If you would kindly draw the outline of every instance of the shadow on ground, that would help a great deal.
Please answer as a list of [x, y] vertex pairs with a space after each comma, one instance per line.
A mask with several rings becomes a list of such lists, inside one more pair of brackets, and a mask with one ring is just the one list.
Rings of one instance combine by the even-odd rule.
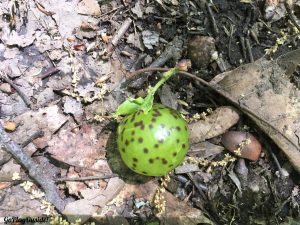
[[126, 183], [133, 184], [138, 184], [145, 183], [153, 179], [153, 177], [149, 177], [138, 174], [134, 172], [127, 167], [123, 161], [119, 152], [117, 148], [117, 141], [116, 143], [117, 137], [116, 132], [112, 132], [107, 142], [106, 149], [107, 152], [106, 157], [107, 157], [107, 161], [113, 173], [118, 174], [120, 178], [122, 178]]

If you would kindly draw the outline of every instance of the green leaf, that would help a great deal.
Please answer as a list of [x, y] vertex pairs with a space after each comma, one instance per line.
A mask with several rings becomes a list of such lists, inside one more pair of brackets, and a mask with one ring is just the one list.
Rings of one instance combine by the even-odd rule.
[[117, 109], [115, 113], [112, 115], [115, 117], [123, 115], [127, 115], [132, 113], [140, 109], [141, 105], [144, 103], [144, 99], [140, 97], [136, 99], [133, 99], [133, 98], [125, 100]]

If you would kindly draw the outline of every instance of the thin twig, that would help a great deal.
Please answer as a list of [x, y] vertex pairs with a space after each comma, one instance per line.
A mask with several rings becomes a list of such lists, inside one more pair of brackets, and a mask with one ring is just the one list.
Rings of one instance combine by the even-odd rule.
[[261, 137], [260, 137], [264, 144], [265, 148], [269, 153], [273, 159], [276, 166], [280, 174], [280, 176], [283, 176], [283, 174], [281, 166], [277, 158], [270, 145], [268, 140], [265, 139], [267, 138], [263, 138], [265, 137], [261, 135]]
[[[27, 145], [37, 138], [43, 135], [45, 133], [41, 130], [39, 130], [37, 131], [26, 140], [20, 144], [22, 148], [26, 147]], [[10, 155], [9, 159], [7, 159], [7, 161], [10, 160], [12, 156]], [[5, 161], [3, 164], [6, 163]], [[2, 182], [1, 179], [0, 182]], [[1, 167], [1, 163], [0, 165]]]
[[123, 23], [117, 32], [112, 39], [110, 44], [109, 45], [107, 49], [107, 50], [110, 54], [117, 45], [119, 41], [123, 36], [130, 26], [132, 22], [133, 21], [129, 18], [127, 18]]
[[285, 5], [287, 13], [290, 19], [293, 24], [298, 30], [299, 31], [300, 31], [300, 27], [294, 17], [293, 11], [292, 10], [287, 0], [285, 2], [284, 0], [284, 5]]
[[24, 141], [21, 145], [22, 148], [26, 147], [27, 145], [37, 138], [43, 136], [44, 134], [45, 133], [41, 130], [39, 130], [37, 131], [31, 135], [28, 139]]
[[55, 14], [55, 12], [47, 11], [43, 5], [35, 0], [34, 0], [34, 4], [35, 2], [36, 7], [39, 11], [43, 13], [47, 16], [51, 16]]
[[[160, 67], [164, 65], [165, 65], [165, 63], [171, 59], [175, 60], [173, 61], [178, 61], [182, 54], [181, 55], [182, 51], [183, 41], [177, 36], [175, 36], [171, 42], [169, 42], [165, 48], [165, 49], [159, 56], [159, 57], [154, 60], [149, 67]], [[151, 73], [147, 73], [144, 77], [151, 75]]]
[[168, 43], [165, 49], [160, 55], [158, 58], [153, 61], [149, 67], [159, 67], [165, 65], [166, 62], [173, 58], [174, 60], [178, 61], [182, 54], [181, 55], [183, 43], [182, 39], [178, 36], [175, 36], [172, 41]]
[[119, 7], [118, 7], [109, 11], [105, 13], [100, 15], [100, 16], [97, 17], [100, 18], [114, 12], [120, 9], [125, 8], [125, 6], [121, 6]]
[[28, 170], [29, 175], [34, 179], [39, 186], [45, 191], [45, 195], [48, 201], [54, 205], [57, 209], [58, 211], [62, 212], [64, 208], [66, 203], [64, 201], [60, 196], [57, 188], [54, 181], [45, 176], [41, 167], [36, 163], [13, 141], [11, 139], [8, 135], [4, 130], [2, 126], [0, 124], [0, 144], [6, 152], [10, 153], [26, 170]]
[[245, 38], [242, 36], [240, 36], [240, 41], [242, 49], [243, 56], [244, 60], [247, 60], [246, 51], [245, 42]]
[[231, 24], [230, 27], [230, 34], [229, 38], [228, 51], [228, 56], [230, 63], [234, 64], [232, 62], [231, 51], [232, 51], [231, 47], [232, 43], [233, 35], [234, 34], [236, 30], [234, 26], [234, 25]]
[[216, 36], [219, 32], [216, 22], [216, 21], [215, 19], [209, 3], [206, 3], [206, 7], [209, 14], [210, 18], [212, 22], [213, 28], [215, 34]]
[[22, 99], [28, 108], [32, 109], [32, 104], [28, 97], [24, 94], [18, 86], [13, 83], [13, 81], [8, 78], [7, 74], [3, 73], [2, 72], [1, 77], [4, 81], [8, 83], [15, 89]]
[[117, 174], [110, 174], [106, 175], [93, 176], [79, 177], [71, 177], [73, 178], [65, 177], [55, 179], [55, 182], [73, 181], [85, 181], [94, 180], [107, 179], [115, 177], [119, 177], [118, 176]]
[[248, 50], [249, 58], [249, 59], [251, 63], [255, 61], [254, 60], [251, 47], [250, 43], [249, 38], [247, 38], [245, 39], [247, 50]]
[[48, 70], [48, 71], [44, 73], [39, 76], [41, 79], [44, 79], [57, 73], [61, 70], [56, 67], [54, 67]]
[[[241, 105], [235, 100], [223, 91], [216, 86], [211, 85], [210, 83], [200, 78], [195, 75], [188, 72], [179, 71], [178, 74], [181, 74], [198, 81], [199, 82], [212, 90], [221, 96], [227, 99], [233, 105], [240, 109], [242, 111], [260, 121], [266, 125], [268, 125], [272, 130], [281, 135], [282, 138], [284, 139], [293, 146], [299, 151], [300, 151], [299, 147], [293, 142], [284, 134], [276, 128], [269, 122], [263, 118], [260, 117], [254, 112], [250, 109], [242, 105]], [[136, 77], [138, 75], [145, 72], [152, 72], [156, 71], [161, 72], [165, 72], [171, 70], [168, 68], [158, 68], [152, 67], [154, 68], [146, 68], [138, 70], [132, 73], [129, 77], [130, 78]]]
[[[91, 176], [79, 177], [63, 177], [54, 179], [54, 182], [58, 183], [68, 181], [83, 181], [96, 180], [107, 179], [115, 177], [119, 177], [118, 176], [117, 174], [108, 174], [106, 175]], [[0, 182], [16, 182], [18, 183], [26, 181], [32, 181], [32, 179], [28, 178], [23, 178], [16, 180], [12, 180], [11, 177], [0, 177]]]

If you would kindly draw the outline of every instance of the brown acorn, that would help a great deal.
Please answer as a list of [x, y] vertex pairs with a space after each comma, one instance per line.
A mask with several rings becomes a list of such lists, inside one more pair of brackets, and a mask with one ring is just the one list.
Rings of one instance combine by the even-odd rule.
[[259, 141], [251, 134], [247, 132], [239, 131], [227, 131], [222, 137], [221, 141], [225, 148], [227, 149], [238, 156], [254, 161], [258, 160], [259, 157], [261, 152], [261, 145]]

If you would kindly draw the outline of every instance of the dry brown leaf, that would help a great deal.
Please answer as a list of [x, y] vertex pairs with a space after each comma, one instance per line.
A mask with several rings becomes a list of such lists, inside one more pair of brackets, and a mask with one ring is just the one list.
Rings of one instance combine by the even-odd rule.
[[265, 18], [272, 21], [273, 22], [278, 20], [285, 16], [286, 12], [286, 9], [283, 1], [275, 0], [266, 0], [265, 3], [265, 15], [264, 13]]
[[190, 134], [190, 141], [193, 145], [193, 143], [197, 143], [205, 140], [219, 135], [223, 133], [235, 124], [236, 124], [239, 119], [239, 116], [235, 109], [231, 107], [225, 106], [227, 107], [220, 107], [215, 110], [212, 114], [208, 115], [206, 119], [205, 120], [201, 120], [188, 125], [189, 126]]
[[6, 194], [2, 196], [1, 206], [0, 211], [0, 215], [7, 215], [11, 216], [20, 217], [20, 215], [25, 215], [28, 217], [37, 217], [42, 215], [45, 213], [45, 209], [42, 209], [43, 205], [42, 205], [41, 201], [40, 201], [36, 199], [31, 199], [31, 197], [29, 193], [25, 192], [23, 188], [22, 187], [18, 185], [19, 186], [14, 186], [10, 187]]
[[160, 99], [162, 104], [171, 108], [177, 110], [178, 102], [178, 94], [173, 93], [170, 86], [167, 84], [166, 84], [162, 86], [162, 87], [158, 92]]
[[68, 129], [64, 129], [59, 132], [60, 133], [51, 139], [48, 143], [49, 147], [48, 152], [52, 154], [54, 158], [58, 160], [66, 163], [72, 165], [82, 166], [90, 168], [98, 159], [104, 158], [105, 154], [105, 147], [107, 139], [103, 137], [100, 139], [97, 138], [97, 133], [92, 126], [87, 125], [83, 125], [81, 129], [73, 132]]
[[[70, 168], [67, 174], [67, 178], [80, 177], [95, 176], [99, 175], [99, 172], [96, 172], [100, 170], [102, 174], [111, 174], [112, 172], [108, 164], [106, 159], [100, 159], [95, 162], [92, 166], [89, 166], [85, 165], [86, 168], [97, 170], [95, 171], [84, 169], [79, 172], [74, 171], [73, 167]], [[102, 181], [101, 182], [97, 180], [90, 180], [92, 181], [78, 182], [68, 181], [67, 180], [66, 185], [69, 190], [69, 192], [78, 196], [80, 196], [81, 192], [87, 189], [94, 189], [101, 190], [107, 188], [107, 186], [106, 182]]]
[[[165, 192], [164, 194], [166, 201], [166, 212], [158, 217], [161, 219], [161, 224], [165, 224], [172, 225], [176, 224], [179, 225], [195, 225], [201, 223], [214, 224], [210, 220], [206, 218], [202, 211], [195, 208], [190, 207], [184, 202], [179, 200], [169, 192]], [[140, 199], [144, 199], [144, 200], [152, 202], [152, 200], [156, 190], [158, 189], [158, 184], [153, 180], [143, 184], [130, 184], [126, 183], [123, 189], [119, 194], [113, 201], [117, 204], [124, 204], [124, 199], [128, 199], [134, 194], [135, 198]]]
[[193, 163], [194, 164], [185, 164], [181, 165], [176, 168], [175, 169], [175, 173], [178, 174], [183, 174], [193, 172], [200, 171], [199, 166], [197, 164]]
[[86, 189], [81, 192], [81, 193], [84, 198], [89, 200], [90, 204], [100, 206], [98, 207], [103, 207], [106, 203], [110, 201], [119, 194], [119, 193], [123, 188], [125, 184], [124, 181], [117, 177], [115, 177], [110, 179], [107, 186], [105, 190], [97, 189]]
[[28, 139], [32, 135], [39, 130], [44, 131], [43, 143], [40, 143], [41, 145], [46, 146], [46, 141], [50, 140], [53, 133], [54, 133], [67, 121], [67, 117], [62, 114], [59, 109], [57, 105], [53, 105], [48, 107], [42, 108], [35, 112], [34, 111], [30, 111], [16, 117], [14, 121], [19, 125], [18, 129], [14, 132], [12, 136], [13, 140], [18, 143], [22, 143]]
[[184, 201], [180, 201], [174, 196], [171, 193], [167, 192], [165, 193], [166, 207], [166, 211], [163, 215], [157, 215], [161, 222], [161, 224], [168, 225], [175, 225], [173, 224], [182, 225], [189, 225], [208, 224], [213, 225], [214, 223], [206, 217], [202, 211], [198, 209], [188, 206]]
[[86, 222], [91, 216], [92, 215], [97, 212], [98, 207], [89, 204], [89, 200], [84, 199], [80, 199], [80, 200], [75, 201], [67, 204], [63, 212], [63, 214], [67, 216], [69, 222], [74, 222], [80, 218], [82, 223]]
[[13, 174], [16, 173], [20, 174], [21, 165], [20, 167], [20, 165], [15, 163], [14, 160], [10, 160], [10, 161], [3, 165], [3, 166], [0, 171], [0, 181], [2, 180], [3, 182], [6, 178], [6, 180], [12, 180]]
[[97, 0], [83, 0], [78, 3], [78, 8], [77, 12], [80, 14], [87, 15], [99, 16], [101, 14], [101, 10]]
[[78, 123], [79, 122], [80, 122], [82, 118], [83, 112], [82, 105], [80, 101], [78, 101], [75, 99], [68, 96], [66, 96], [63, 98], [64, 106], [64, 112], [67, 113], [72, 114]]
[[67, 215], [70, 221], [74, 221], [79, 218], [81, 218], [81, 222], [84, 222], [90, 218], [94, 214], [99, 211], [99, 207], [103, 207], [117, 195], [123, 189], [124, 185], [124, 181], [116, 177], [110, 179], [107, 186], [106, 190], [94, 189], [88, 189], [82, 190], [81, 194], [85, 198], [67, 204], [64, 210], [64, 214]]
[[191, 145], [191, 146], [188, 153], [189, 156], [199, 157], [203, 157], [206, 158], [210, 156], [216, 155], [220, 153], [224, 150], [224, 147], [217, 145], [215, 145], [209, 142], [205, 141], [203, 142], [198, 143]]
[[0, 148], [0, 166], [1, 166], [10, 160], [11, 156], [12, 158], [11, 154], [8, 153], [4, 150]]
[[[80, 197], [80, 191], [88, 187], [86, 185], [84, 182], [67, 181], [66, 184], [67, 189], [68, 187], [68, 192], [77, 196]], [[80, 177], [79, 174], [79, 173], [74, 170], [74, 167], [71, 167], [68, 172], [67, 175], [68, 178], [76, 178]]]
[[134, 194], [135, 197], [139, 199], [143, 199], [151, 201], [158, 187], [158, 185], [153, 179], [149, 181], [148, 182], [139, 184], [135, 184], [125, 183], [125, 185], [121, 192], [116, 197], [114, 200], [114, 202], [122, 204], [124, 203], [124, 200], [129, 198]]

